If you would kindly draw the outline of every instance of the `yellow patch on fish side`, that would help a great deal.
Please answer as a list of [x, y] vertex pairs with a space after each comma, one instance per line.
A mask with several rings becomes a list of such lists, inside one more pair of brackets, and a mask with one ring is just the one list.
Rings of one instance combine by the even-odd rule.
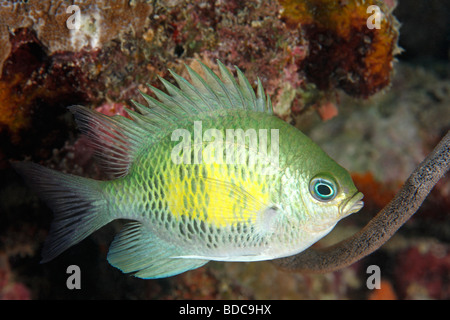
[[173, 170], [177, 170], [180, 174], [173, 174], [167, 186], [166, 201], [171, 212], [178, 220], [184, 215], [191, 218], [199, 220], [216, 227], [223, 227], [241, 222], [255, 223], [258, 213], [267, 207], [270, 201], [267, 183], [262, 177], [255, 174], [250, 179], [251, 175], [245, 165], [230, 165], [213, 163], [209, 164], [186, 165], [182, 164], [174, 166]]

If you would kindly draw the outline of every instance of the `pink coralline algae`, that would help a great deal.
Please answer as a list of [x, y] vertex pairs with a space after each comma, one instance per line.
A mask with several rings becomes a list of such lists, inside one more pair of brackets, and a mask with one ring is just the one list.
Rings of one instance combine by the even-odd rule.
[[109, 103], [107, 102], [96, 108], [96, 112], [97, 111], [106, 115], [111, 116], [118, 115], [122, 116], [127, 117], [127, 112], [123, 109], [128, 107], [127, 105], [119, 103]]

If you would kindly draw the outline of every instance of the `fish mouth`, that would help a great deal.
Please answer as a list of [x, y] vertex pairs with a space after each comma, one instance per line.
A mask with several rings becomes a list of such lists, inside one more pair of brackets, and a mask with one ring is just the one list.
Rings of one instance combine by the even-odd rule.
[[361, 199], [365, 196], [360, 192], [356, 192], [348, 201], [344, 202], [343, 206], [341, 208], [340, 213], [342, 217], [345, 217], [353, 213], [359, 212], [358, 211], [364, 206], [364, 202]]

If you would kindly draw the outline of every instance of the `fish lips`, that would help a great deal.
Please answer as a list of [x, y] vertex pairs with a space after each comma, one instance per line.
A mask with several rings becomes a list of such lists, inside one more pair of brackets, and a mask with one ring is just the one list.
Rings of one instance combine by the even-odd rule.
[[361, 199], [365, 196], [360, 192], [357, 192], [345, 202], [343, 204], [341, 207], [340, 214], [342, 218], [354, 213], [358, 212], [364, 205], [364, 203]]

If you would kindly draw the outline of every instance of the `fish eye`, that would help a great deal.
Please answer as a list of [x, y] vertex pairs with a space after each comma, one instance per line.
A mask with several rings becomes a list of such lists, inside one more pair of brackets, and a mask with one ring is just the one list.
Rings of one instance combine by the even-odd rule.
[[310, 192], [314, 198], [320, 201], [329, 201], [333, 199], [334, 199], [337, 194], [337, 189], [336, 185], [332, 180], [324, 178], [313, 178], [310, 183]]

